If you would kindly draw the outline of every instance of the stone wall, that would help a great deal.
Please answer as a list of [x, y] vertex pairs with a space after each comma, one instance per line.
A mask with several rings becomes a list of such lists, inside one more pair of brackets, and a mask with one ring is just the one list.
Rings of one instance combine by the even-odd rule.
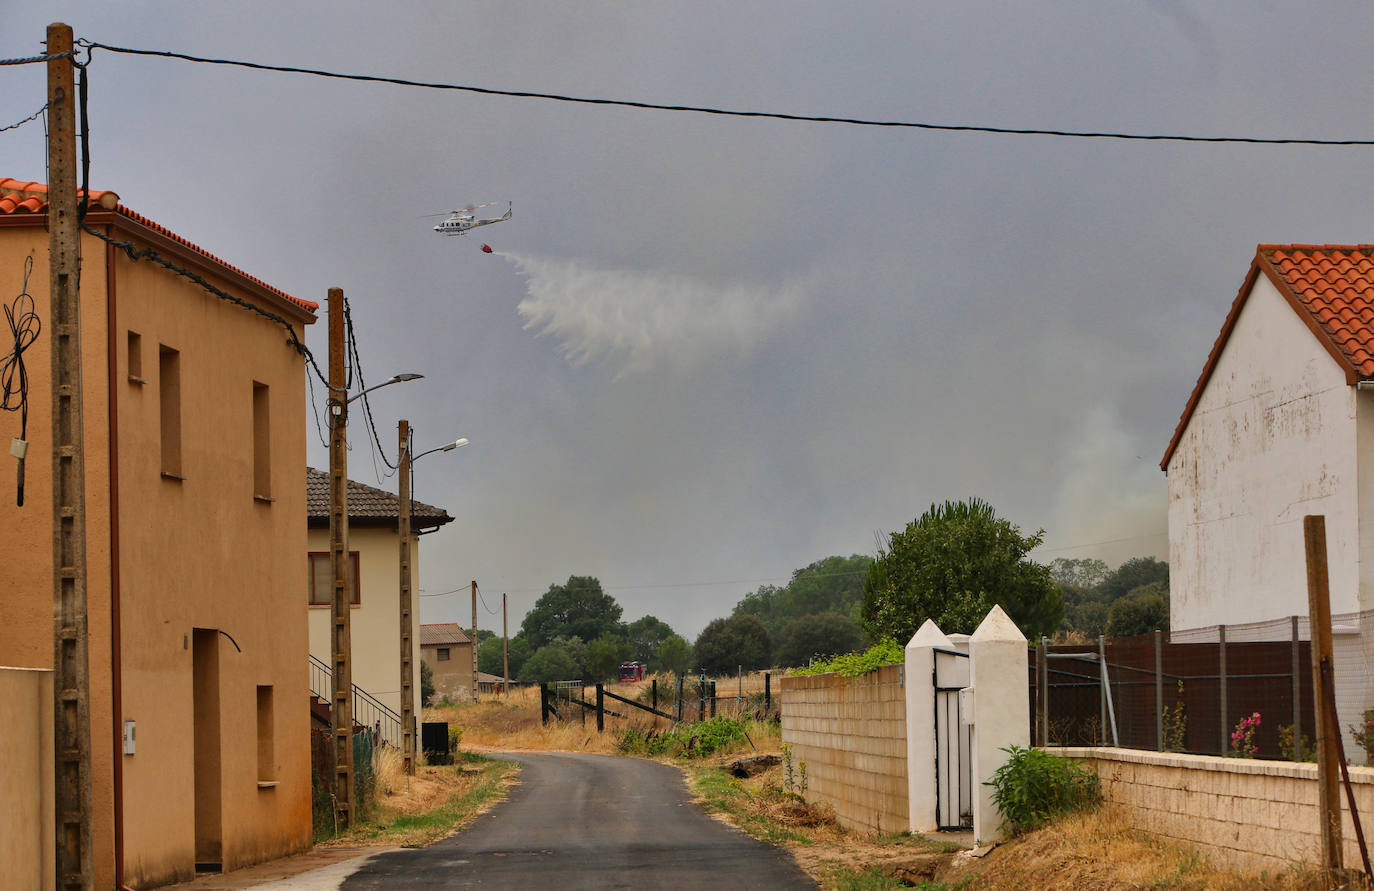
[[[1284, 869], [1296, 862], [1320, 863], [1317, 770], [1316, 764], [1227, 758], [1100, 747], [1051, 748], [1047, 751], [1081, 761], [1100, 775], [1107, 800], [1121, 808], [1134, 828], [1164, 840], [1193, 848], [1219, 866], [1254, 871]], [[1374, 822], [1374, 768], [1350, 767], [1350, 778], [1366, 833]], [[1347, 866], [1359, 866], [1360, 857], [1342, 789], [1344, 858]]]
[[908, 823], [908, 808], [905, 695], [903, 688], [904, 667], [896, 664], [855, 679], [834, 674], [781, 678], [780, 691], [785, 703], [782, 713], [782, 741], [791, 745], [794, 762], [807, 764], [807, 800], [832, 805], [842, 826], [877, 831], [906, 831]]

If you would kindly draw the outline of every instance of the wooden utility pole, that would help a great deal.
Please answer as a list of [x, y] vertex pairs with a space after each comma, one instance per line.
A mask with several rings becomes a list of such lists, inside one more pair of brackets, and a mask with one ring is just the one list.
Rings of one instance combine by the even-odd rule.
[[338, 827], [351, 827], [354, 812], [352, 687], [351, 678], [351, 565], [348, 548], [346, 429], [348, 404], [345, 362], [345, 325], [342, 288], [329, 288], [328, 295], [330, 465], [330, 549], [333, 580], [332, 637], [332, 730], [335, 764], [333, 796]]
[[411, 567], [411, 523], [412, 507], [410, 485], [412, 455], [411, 448], [411, 431], [407, 420], [403, 419], [398, 423], [399, 485], [398, 534], [399, 538], [399, 595], [401, 722], [403, 765], [407, 775], [414, 775], [415, 765], [413, 662], [413, 601]]
[[1319, 808], [1322, 866], [1327, 873], [1342, 868], [1343, 861], [1339, 795], [1340, 767], [1335, 735], [1340, 733], [1340, 727], [1325, 706], [1326, 698], [1323, 693], [1323, 677], [1332, 667], [1332, 635], [1324, 515], [1304, 516], [1304, 534], [1307, 575], [1315, 724], [1319, 787]]
[[503, 592], [502, 598], [503, 638], [503, 697], [508, 696], [509, 680], [508, 639], [507, 612], [507, 594]]
[[473, 699], [477, 700], [478, 684], [478, 669], [477, 610], [478, 589], [476, 580], [471, 580], [471, 589], [472, 630], [471, 637], [472, 675], [472, 687]]
[[90, 695], [86, 562], [80, 306], [80, 261], [75, 136], [75, 94], [73, 74], [73, 33], [70, 26], [56, 22], [48, 27], [46, 45], [47, 61], [49, 131], [48, 150], [48, 209], [50, 281], [52, 436], [52, 549], [54, 614], [55, 878], [60, 889], [93, 888]]

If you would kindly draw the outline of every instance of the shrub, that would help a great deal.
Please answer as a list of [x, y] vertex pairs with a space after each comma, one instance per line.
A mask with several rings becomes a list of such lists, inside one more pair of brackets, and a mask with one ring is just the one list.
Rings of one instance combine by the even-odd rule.
[[1353, 738], [1364, 750], [1368, 761], [1374, 764], [1374, 709], [1370, 709], [1363, 712], [1362, 727], [1358, 728], [1352, 725], [1349, 729]]
[[709, 720], [693, 724], [683, 724], [665, 731], [630, 726], [623, 731], [617, 745], [621, 753], [651, 756], [667, 755], [693, 758], [706, 757], [726, 749], [747, 737], [749, 720], [720, 715]]
[[1261, 722], [1261, 715], [1258, 711], [1248, 716], [1243, 718], [1237, 723], [1230, 736], [1230, 742], [1231, 750], [1228, 757], [1253, 758], [1258, 754], [1258, 747], [1254, 742], [1254, 734]]
[[1278, 725], [1279, 744], [1282, 760], [1314, 762], [1316, 758], [1316, 754], [1308, 736], [1304, 733], [1299, 740], [1294, 741], [1294, 725]]
[[832, 672], [851, 677], [864, 675], [887, 665], [905, 663], [905, 647], [890, 639], [880, 642], [862, 653], [853, 653], [822, 659], [813, 660], [809, 666], [791, 670], [792, 675], [814, 675]]
[[1094, 807], [1102, 801], [1100, 781], [1096, 774], [1074, 761], [1049, 754], [1038, 749], [1013, 746], [1002, 750], [1011, 755], [987, 784], [993, 786], [993, 801], [1004, 816], [1003, 827], [1016, 834], [1035, 829], [1053, 816]]

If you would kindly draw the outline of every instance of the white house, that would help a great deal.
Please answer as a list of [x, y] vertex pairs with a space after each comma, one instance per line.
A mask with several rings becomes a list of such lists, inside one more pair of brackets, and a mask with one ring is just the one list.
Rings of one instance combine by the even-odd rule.
[[[353, 563], [354, 590], [351, 629], [352, 676], [354, 685], [396, 713], [400, 713], [399, 604], [399, 543], [398, 530], [399, 498], [391, 493], [350, 480], [348, 484], [349, 548]], [[330, 636], [332, 597], [329, 552], [329, 477], [325, 472], [307, 468], [307, 484], [309, 585], [308, 589], [310, 654], [326, 666], [331, 665]], [[419, 535], [453, 521], [445, 510], [412, 500], [412, 578], [419, 584]], [[413, 683], [417, 710], [419, 706], [421, 653], [418, 606], [412, 610]], [[319, 666], [312, 670], [312, 686], [320, 686]], [[354, 719], [370, 722], [357, 704]]]
[[[1374, 246], [1260, 245], [1161, 462], [1168, 480], [1172, 640], [1183, 642], [1217, 640], [1217, 625], [1226, 624], [1228, 640], [1283, 640], [1291, 635], [1290, 617], [1307, 615], [1307, 589], [1302, 520], [1308, 514], [1325, 515], [1331, 604], [1336, 627], [1337, 694], [1343, 724], [1355, 723], [1371, 703], [1367, 688], [1370, 615], [1374, 613]], [[1299, 634], [1308, 637], [1304, 618]]]

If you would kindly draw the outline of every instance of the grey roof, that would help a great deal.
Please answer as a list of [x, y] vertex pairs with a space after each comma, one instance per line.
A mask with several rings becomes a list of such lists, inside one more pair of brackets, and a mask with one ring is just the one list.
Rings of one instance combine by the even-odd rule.
[[[350, 525], [362, 527], [397, 527], [400, 502], [399, 496], [349, 479], [347, 483], [347, 500]], [[329, 475], [325, 472], [307, 467], [307, 494], [308, 526], [314, 528], [327, 527], [329, 522]], [[412, 530], [436, 528], [455, 519], [443, 509], [412, 500]]]

